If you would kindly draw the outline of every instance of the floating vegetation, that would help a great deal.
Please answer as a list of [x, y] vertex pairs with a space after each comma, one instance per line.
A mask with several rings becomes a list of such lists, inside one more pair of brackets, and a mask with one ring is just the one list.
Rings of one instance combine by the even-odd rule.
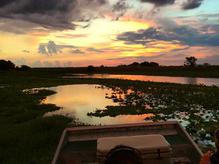
[[97, 109], [96, 111], [88, 113], [87, 116], [103, 117], [107, 116], [114, 117], [121, 115], [135, 115], [150, 114], [151, 117], [144, 118], [146, 120], [159, 121], [176, 120], [180, 122], [187, 130], [193, 137], [195, 141], [203, 147], [209, 146], [213, 146], [213, 132], [219, 125], [219, 93], [217, 87], [208, 87], [210, 88], [204, 86], [183, 88], [179, 87], [175, 87], [171, 88], [162, 86], [163, 87], [155, 86], [150, 86], [143, 88], [133, 88], [135, 87], [126, 88], [112, 87], [112, 94], [106, 94], [106, 98], [111, 99], [115, 102], [119, 102], [119, 106], [108, 106], [104, 109]]

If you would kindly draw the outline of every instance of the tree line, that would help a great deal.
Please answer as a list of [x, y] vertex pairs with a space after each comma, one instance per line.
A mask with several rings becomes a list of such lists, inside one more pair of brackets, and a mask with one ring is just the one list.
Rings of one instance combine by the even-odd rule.
[[[21, 70], [26, 71], [24, 70], [29, 70], [32, 68], [26, 65], [21, 65], [20, 67], [15, 65], [14, 63], [9, 60], [0, 60], [0, 70], [2, 71], [17, 70]], [[151, 62], [146, 61], [142, 62], [134, 62], [130, 64], [126, 65], [119, 65], [116, 67], [134, 67], [132, 68], [139, 67], [158, 67], [160, 66], [159, 63], [155, 62]], [[197, 58], [193, 56], [189, 57], [186, 57], [185, 59], [184, 66], [187, 67], [193, 67], [197, 66]], [[91, 65], [87, 67], [89, 73], [93, 71], [95, 67]], [[205, 66], [209, 66], [211, 64], [206, 63], [202, 64]], [[104, 67], [102, 64], [100, 67]]]
[[20, 67], [15, 65], [14, 63], [9, 60], [5, 61], [7, 60], [0, 60], [0, 70], [3, 71], [18, 70], [24, 71], [29, 70], [32, 68], [26, 65], [21, 65]]

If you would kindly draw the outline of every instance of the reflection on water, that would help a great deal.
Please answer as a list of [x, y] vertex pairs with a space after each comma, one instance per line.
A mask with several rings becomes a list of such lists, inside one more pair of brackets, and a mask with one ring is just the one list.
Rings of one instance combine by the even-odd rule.
[[138, 75], [126, 75], [108, 74], [94, 74], [90, 75], [86, 74], [76, 74], [72, 76], [66, 76], [63, 78], [98, 78], [115, 79], [119, 79], [136, 80], [144, 81], [161, 82], [175, 83], [182, 84], [195, 84], [193, 85], [201, 84], [209, 86], [214, 85], [219, 85], [219, 78], [203, 78], [185, 77], [178, 77], [160, 76], [156, 76]]
[[83, 123], [96, 125], [101, 124], [111, 124], [130, 123], [143, 122], [145, 118], [151, 117], [152, 115], [151, 114], [135, 115], [122, 115], [115, 117], [110, 117], [108, 116], [100, 118], [96, 117], [87, 116], [87, 113], [92, 112], [93, 112], [97, 109], [103, 109], [107, 106], [115, 106], [120, 104], [117, 102], [115, 102], [114, 103], [112, 99], [105, 98], [105, 95], [109, 94], [113, 91], [112, 90], [108, 88], [104, 88], [98, 85], [68, 85], [64, 86], [61, 86], [49, 88], [50, 89], [57, 92], [56, 94], [47, 97], [43, 102], [44, 103], [56, 104], [57, 106], [62, 107], [60, 110], [52, 112], [47, 113], [45, 116], [56, 115], [62, 115], [75, 118], [79, 120], [78, 121]]

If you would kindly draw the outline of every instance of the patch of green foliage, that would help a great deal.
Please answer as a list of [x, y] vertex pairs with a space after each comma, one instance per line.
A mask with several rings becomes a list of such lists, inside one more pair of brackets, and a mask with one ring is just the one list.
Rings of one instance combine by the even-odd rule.
[[44, 112], [60, 109], [54, 105], [50, 104], [46, 105], [40, 105], [40, 101], [50, 94], [53, 94], [53, 92], [43, 90], [43, 91], [33, 95], [27, 94], [16, 88], [12, 86], [11, 87], [1, 88], [0, 91], [0, 99], [1, 103], [0, 112], [0, 126], [1, 130], [0, 135], [0, 163], [5, 163], [9, 164], [16, 163], [50, 163], [55, 149], [62, 131], [66, 126], [70, 120], [61, 116], [47, 117], [43, 117]]

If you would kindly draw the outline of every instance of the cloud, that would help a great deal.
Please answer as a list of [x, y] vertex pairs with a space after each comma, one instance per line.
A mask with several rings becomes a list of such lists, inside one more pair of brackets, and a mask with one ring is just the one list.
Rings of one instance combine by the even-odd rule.
[[96, 16], [96, 13], [98, 13], [98, 9], [103, 5], [107, 3], [106, 0], [0, 0], [0, 18], [16, 20], [21, 20], [29, 22], [42, 26], [46, 28], [59, 29], [74, 29], [77, 25], [71, 22], [76, 21], [83, 21], [86, 19], [90, 19]]
[[112, 10], [117, 12], [118, 11], [122, 11], [122, 12], [129, 8], [127, 2], [126, 4], [126, 0], [121, 0], [117, 2], [113, 5], [113, 6]]
[[58, 46], [54, 43], [56, 42], [50, 41], [46, 44], [40, 44], [38, 50], [39, 53], [42, 54], [51, 54], [49, 55], [54, 54], [58, 54], [56, 53], [60, 52]]
[[[129, 0], [113, 0], [115, 1], [107, 0], [0, 0], [0, 30], [12, 32], [20, 34], [29, 31], [29, 29], [35, 30], [35, 27], [41, 26], [46, 29], [55, 30], [75, 29], [79, 27], [82, 28], [86, 28], [90, 26], [92, 20], [98, 18], [112, 18], [112, 20], [119, 20], [119, 18], [124, 16], [126, 13], [131, 14], [139, 12], [140, 9], [146, 9], [140, 5], [142, 4], [136, 2], [140, 6], [136, 8], [135, 2], [134, 3]], [[144, 3], [149, 3], [154, 5], [154, 8], [150, 11], [145, 12], [146, 10], [142, 13], [149, 13], [149, 16], [153, 15], [159, 12], [161, 7], [169, 5], [178, 5], [177, 0], [135, 0]], [[203, 0], [186, 0], [181, 7], [186, 10], [196, 8], [200, 6]], [[82, 27], [81, 22], [88, 23]], [[16, 27], [13, 25], [16, 20]], [[4, 21], [1, 20], [4, 19]]]
[[219, 34], [219, 25], [218, 24], [215, 24], [211, 25], [207, 25], [203, 26], [201, 30], [206, 33]]
[[93, 48], [87, 48], [87, 51], [98, 53], [103, 53], [104, 51], [105, 50]]
[[123, 41], [127, 44], [140, 44], [145, 46], [150, 45], [157, 44], [154, 42], [160, 41], [164, 41], [181, 44], [189, 46], [219, 46], [219, 33], [203, 33], [194, 28], [193, 28], [189, 26], [184, 26], [174, 25], [176, 26], [169, 27], [155, 28], [151, 28], [143, 30], [140, 30], [136, 32], [128, 32], [121, 34], [117, 36], [117, 40]]
[[26, 53], [30, 53], [30, 51], [28, 50], [24, 50], [21, 52]]
[[76, 50], [72, 50], [71, 53], [76, 54], [85, 54], [85, 52], [84, 52], [79, 49], [74, 49]]
[[67, 48], [78, 48], [72, 45], [57, 45], [54, 41], [50, 41], [47, 43], [40, 43], [38, 49], [38, 53], [43, 54], [49, 55], [53, 55], [59, 53], [63, 52], [60, 50]]
[[114, 12], [116, 17], [115, 16], [114, 20], [119, 20], [120, 17], [124, 16], [124, 15], [130, 7], [126, 1], [127, 0], [121, 0], [117, 2], [112, 6], [112, 12]]
[[214, 65], [218, 65], [219, 61], [219, 55], [217, 54], [218, 55], [213, 55], [205, 57], [206, 58], [199, 59], [199, 62], [204, 63], [208, 63]]
[[[200, 7], [202, 3], [205, 0], [187, 0], [181, 5], [183, 6], [181, 6], [183, 10], [187, 10], [194, 9]], [[178, 0], [141, 0], [141, 2], [144, 2], [154, 4], [155, 8], [164, 6], [168, 5], [172, 5], [176, 3], [175, 2]]]
[[203, 1], [204, 0], [188, 0], [184, 3], [183, 4], [182, 8], [185, 10], [194, 9], [200, 7]]
[[175, 3], [175, 0], [141, 0], [141, 2], [145, 2], [154, 4], [156, 7], [164, 6], [167, 5], [171, 5]]
[[84, 38], [88, 36], [87, 34], [62, 34], [55, 36], [58, 38], [68, 38], [66, 39], [71, 38], [69, 39], [74, 38]]
[[1, 0], [0, 4], [0, 17], [5, 18], [20, 20], [24, 20], [28, 22], [30, 22], [41, 25], [45, 27], [58, 28], [62, 29], [65, 28], [73, 28], [76, 26], [75, 25], [71, 23], [71, 12], [77, 5], [77, 1], [75, 0], [36, 0], [10, 0], [6, 2]]
[[[39, 31], [33, 28], [37, 25], [36, 24], [20, 20], [14, 20], [6, 18], [1, 18], [0, 16], [0, 30], [3, 31], [10, 32], [16, 34], [23, 34], [34, 30], [35, 31]], [[15, 25], [16, 23], [16, 27]]]

